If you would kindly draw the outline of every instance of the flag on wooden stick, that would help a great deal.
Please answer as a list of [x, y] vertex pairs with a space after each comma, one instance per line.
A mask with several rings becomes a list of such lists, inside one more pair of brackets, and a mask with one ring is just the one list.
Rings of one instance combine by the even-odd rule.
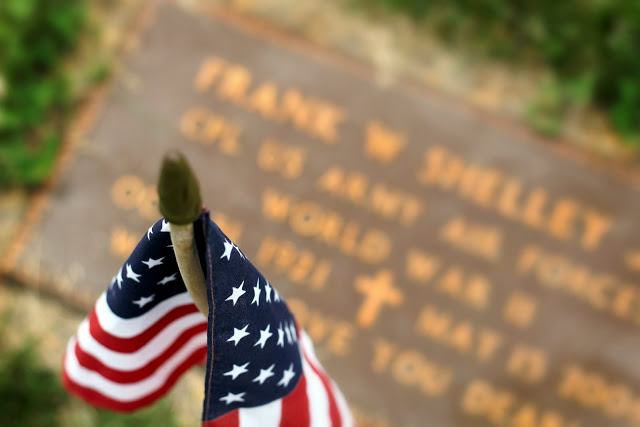
[[177, 264], [170, 236], [170, 224], [163, 219], [151, 227], [101, 296], [89, 316], [81, 323], [75, 336], [70, 339], [64, 358], [63, 381], [67, 389], [93, 405], [119, 411], [132, 411], [150, 404], [165, 394], [186, 370], [206, 357], [205, 398], [203, 408], [203, 426], [302, 426], [311, 425], [352, 426], [351, 415], [342, 394], [315, 357], [311, 340], [296, 323], [283, 298], [271, 284], [251, 263], [243, 253], [204, 212], [194, 224], [194, 235], [202, 268], [206, 278], [209, 319], [199, 312], [185, 286]]

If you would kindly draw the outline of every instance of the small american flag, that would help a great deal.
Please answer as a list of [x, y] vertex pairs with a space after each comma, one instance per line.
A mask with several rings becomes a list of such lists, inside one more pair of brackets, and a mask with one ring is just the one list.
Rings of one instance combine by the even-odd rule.
[[162, 219], [151, 227], [97, 302], [89, 316], [81, 323], [75, 336], [70, 339], [64, 358], [63, 381], [67, 389], [93, 405], [119, 411], [132, 411], [150, 404], [165, 394], [185, 371], [206, 357], [205, 397], [203, 411], [203, 426], [348, 426], [353, 424], [347, 404], [337, 386], [326, 374], [315, 356], [312, 343], [306, 333], [298, 327], [284, 300], [241, 251], [204, 212], [194, 224], [196, 242], [208, 289], [209, 320], [199, 312], [186, 289], [178, 268], [171, 242], [169, 224]]

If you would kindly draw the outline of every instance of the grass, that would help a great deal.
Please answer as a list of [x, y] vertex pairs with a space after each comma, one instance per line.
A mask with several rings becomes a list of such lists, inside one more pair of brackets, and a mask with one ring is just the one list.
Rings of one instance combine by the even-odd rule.
[[81, 0], [1, 0], [0, 5], [0, 82], [0, 187], [15, 185], [34, 186], [39, 184], [50, 174], [71, 105], [68, 82], [62, 70], [63, 59], [74, 49], [84, 26], [87, 13], [87, 4]]
[[640, 145], [640, 37], [640, 2], [613, 0], [544, 0], [525, 2], [514, 2], [500, 0], [359, 0], [361, 4], [378, 5], [408, 14], [418, 23], [439, 35], [445, 42], [470, 48], [484, 55], [500, 60], [514, 62], [523, 67], [543, 65], [553, 71], [556, 80], [543, 90], [541, 98], [530, 110], [533, 125], [549, 132], [557, 131], [558, 111], [565, 111], [572, 105], [592, 105], [604, 112], [615, 129], [628, 139]]
[[170, 405], [165, 399], [146, 409], [132, 414], [119, 414], [91, 407], [68, 394], [61, 384], [59, 374], [43, 365], [38, 357], [38, 345], [27, 337], [19, 348], [7, 349], [5, 335], [8, 324], [9, 313], [5, 312], [0, 320], [0, 427], [20, 427], [25, 426], [34, 427], [83, 426], [112, 427], [121, 426], [128, 427], [165, 426], [169, 427], [178, 426]]

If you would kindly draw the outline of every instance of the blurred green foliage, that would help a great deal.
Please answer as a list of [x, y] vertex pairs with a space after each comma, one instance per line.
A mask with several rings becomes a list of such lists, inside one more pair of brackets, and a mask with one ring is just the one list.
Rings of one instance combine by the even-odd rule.
[[[564, 103], [592, 103], [607, 112], [613, 125], [625, 136], [637, 136], [640, 131], [640, 1], [626, 0], [546, 0], [515, 2], [504, 0], [365, 0], [404, 11], [436, 31], [443, 40], [477, 48], [497, 58], [516, 61], [524, 66], [542, 63], [555, 72], [558, 80], [554, 94], [550, 96], [548, 87], [541, 103], [546, 104], [553, 97], [557, 107]], [[542, 125], [550, 132], [555, 125], [550, 122]], [[538, 117], [537, 106], [532, 109], [532, 117]], [[550, 108], [552, 117], [558, 108]]]
[[56, 413], [69, 399], [54, 373], [42, 367], [35, 359], [32, 345], [26, 345], [22, 348], [6, 353], [0, 353], [0, 425], [7, 426], [33, 426], [52, 427], [58, 425], [56, 418]]
[[0, 314], [0, 427], [59, 427], [80, 426], [114, 427], [119, 426], [132, 427], [163, 426], [172, 427], [177, 426], [171, 407], [165, 399], [147, 409], [131, 414], [119, 414], [91, 407], [70, 396], [62, 386], [58, 373], [44, 366], [38, 357], [38, 345], [27, 337], [21, 347], [7, 350], [6, 333], [11, 315], [8, 311]]
[[71, 104], [67, 82], [61, 70], [62, 60], [74, 47], [85, 20], [88, 5], [82, 0], [0, 0], [0, 186], [15, 184], [36, 185], [49, 175], [61, 138], [67, 111]]

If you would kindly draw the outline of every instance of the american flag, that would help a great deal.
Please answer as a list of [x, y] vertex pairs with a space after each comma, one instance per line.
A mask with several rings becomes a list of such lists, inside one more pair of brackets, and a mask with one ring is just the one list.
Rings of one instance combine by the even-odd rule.
[[63, 381], [67, 389], [91, 404], [118, 411], [132, 411], [150, 404], [164, 395], [187, 369], [206, 358], [205, 397], [203, 407], [203, 426], [348, 426], [353, 424], [347, 404], [336, 384], [327, 375], [315, 356], [311, 340], [297, 325], [284, 300], [272, 285], [251, 263], [243, 253], [204, 212], [194, 224], [196, 242], [208, 289], [209, 319], [205, 318], [197, 309], [182, 280], [171, 243], [170, 226], [164, 219], [151, 226], [132, 254], [115, 276], [68, 344], [63, 363]]

